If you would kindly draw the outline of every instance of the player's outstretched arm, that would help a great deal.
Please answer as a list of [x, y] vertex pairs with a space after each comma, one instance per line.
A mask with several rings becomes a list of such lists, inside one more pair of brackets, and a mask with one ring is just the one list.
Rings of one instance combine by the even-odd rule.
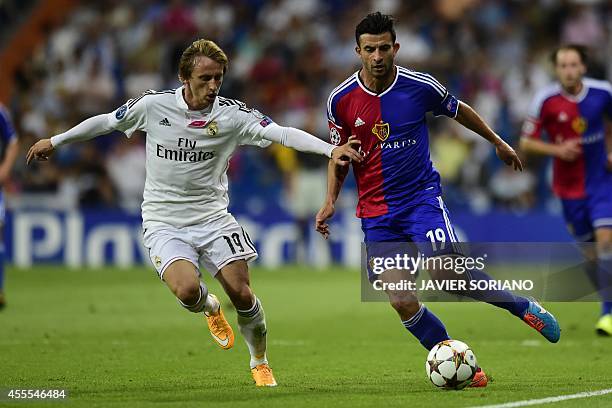
[[487, 140], [495, 146], [497, 156], [506, 164], [513, 167], [516, 170], [523, 171], [523, 166], [515, 150], [490, 128], [478, 113], [472, 108], [464, 102], [459, 102], [457, 113], [455, 120], [465, 127], [475, 132]]
[[[343, 184], [348, 173], [348, 166], [336, 164], [333, 160], [330, 160], [328, 165], [327, 194], [325, 202], [316, 215], [315, 224], [315, 229], [327, 240], [330, 234], [329, 226], [327, 222], [335, 213], [335, 205]], [[349, 138], [349, 144], [353, 139], [353, 137]]]
[[582, 151], [579, 143], [579, 139], [573, 139], [567, 140], [559, 144], [556, 144], [523, 136], [520, 141], [520, 149], [524, 152], [528, 153], [546, 155], [556, 157], [569, 162], [573, 161], [580, 155]]
[[78, 141], [88, 140], [97, 136], [111, 132], [114, 128], [109, 121], [107, 114], [102, 114], [87, 119], [64, 133], [54, 136], [48, 139], [42, 139], [35, 143], [29, 150], [26, 156], [26, 160], [28, 164], [33, 160], [46, 161], [53, 153], [58, 146]]
[[263, 137], [270, 141], [275, 142], [302, 152], [320, 154], [331, 158], [334, 163], [342, 166], [346, 166], [353, 160], [361, 163], [363, 159], [357, 150], [360, 142], [354, 138], [350, 139], [347, 143], [341, 146], [335, 146], [324, 141], [308, 133], [296, 128], [274, 125]]

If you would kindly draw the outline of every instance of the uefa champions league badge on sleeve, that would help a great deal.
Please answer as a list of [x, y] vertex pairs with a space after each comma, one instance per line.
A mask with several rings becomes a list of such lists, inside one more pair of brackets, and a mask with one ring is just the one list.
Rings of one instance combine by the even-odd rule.
[[330, 132], [330, 139], [331, 143], [335, 145], [339, 145], [341, 141], [341, 137], [338, 130], [335, 127], [331, 127]]
[[124, 118], [128, 108], [127, 109], [127, 105], [124, 105], [117, 109], [117, 110], [115, 114], [116, 119], [119, 120], [123, 119]]

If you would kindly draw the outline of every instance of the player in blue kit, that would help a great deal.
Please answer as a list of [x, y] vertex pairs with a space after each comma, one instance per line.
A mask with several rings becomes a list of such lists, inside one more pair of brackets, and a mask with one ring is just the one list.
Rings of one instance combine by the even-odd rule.
[[[564, 217], [570, 231], [578, 242], [595, 242], [595, 245], [586, 247], [586, 255], [589, 260], [586, 264], [587, 273], [594, 278], [602, 301], [600, 317], [595, 327], [598, 334], [612, 336], [612, 295], [610, 291], [612, 268], [612, 152], [608, 152], [605, 137], [605, 117], [612, 119], [612, 86], [610, 82], [585, 77], [587, 52], [584, 46], [569, 44], [560, 47], [551, 55], [558, 81], [539, 91], [533, 101], [522, 130], [521, 147], [524, 151], [553, 157], [553, 191], [561, 199]], [[542, 140], [543, 131], [548, 135], [548, 140]]]
[[[430, 75], [410, 70], [394, 64], [394, 58], [399, 49], [391, 17], [377, 12], [367, 16], [356, 27], [356, 49], [363, 67], [330, 93], [327, 105], [331, 142], [337, 145], [346, 142], [352, 135], [359, 140], [364, 160], [360, 163], [352, 163], [359, 196], [357, 215], [361, 220], [369, 261], [382, 243], [415, 242], [426, 257], [456, 257], [461, 255], [447, 209], [441, 197], [440, 177], [430, 160], [426, 113], [448, 116], [492, 143], [499, 158], [516, 170], [522, 170], [522, 165], [515, 151], [498, 136], [470, 106], [458, 100]], [[403, 325], [429, 350], [439, 342], [450, 338], [443, 323], [417, 299], [413, 291], [387, 289], [387, 294], [391, 304], [400, 316]], [[524, 321], [553, 343], [559, 341], [560, 331], [556, 318], [537, 303], [503, 290], [470, 290], [462, 294], [507, 310]], [[316, 228], [326, 239], [330, 233], [327, 221], [334, 213], [334, 206], [348, 170], [330, 163], [328, 175], [328, 191], [326, 201], [316, 217]], [[397, 282], [398, 269], [389, 269], [379, 276], [384, 281]], [[474, 270], [462, 279], [491, 280], [489, 276], [478, 270]], [[472, 386], [486, 386], [487, 376], [480, 370], [473, 381]], [[370, 266], [368, 272], [371, 282], [374, 277]], [[444, 271], [430, 270], [433, 275]]]
[[4, 106], [0, 103], [0, 309], [5, 308], [6, 302], [4, 291], [4, 261], [5, 253], [3, 228], [5, 215], [5, 203], [4, 194], [1, 189], [8, 180], [19, 150], [16, 133], [12, 123], [8, 112]]

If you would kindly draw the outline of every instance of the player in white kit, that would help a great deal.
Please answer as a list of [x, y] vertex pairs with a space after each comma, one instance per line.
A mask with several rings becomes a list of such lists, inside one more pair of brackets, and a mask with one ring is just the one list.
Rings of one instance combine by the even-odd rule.
[[212, 41], [201, 39], [191, 44], [183, 53], [179, 65], [179, 78], [183, 85], [175, 90], [146, 92], [110, 113], [89, 118], [66, 132], [37, 142], [29, 150], [26, 160], [47, 160], [57, 147], [70, 142], [86, 140], [118, 129], [130, 137], [135, 130], [146, 131], [146, 178], [142, 208], [144, 243], [149, 250], [151, 260], [161, 278], [188, 311], [205, 314], [211, 334], [219, 346], [225, 349], [231, 348], [234, 341], [233, 331], [222, 313], [219, 301], [200, 280], [200, 264], [220, 282], [237, 311], [237, 320], [250, 352], [250, 368], [257, 386], [275, 386], [276, 382], [266, 358], [266, 324], [262, 305], [250, 288], [247, 262], [257, 258], [257, 252], [248, 234], [228, 211], [228, 181], [226, 173], [231, 155], [240, 144], [266, 147], [275, 142], [303, 151], [326, 155], [341, 165], [348, 165], [348, 160], [361, 161], [355, 140], [337, 148], [299, 129], [279, 126], [266, 116], [238, 101], [217, 96], [229, 61], [224, 52]]

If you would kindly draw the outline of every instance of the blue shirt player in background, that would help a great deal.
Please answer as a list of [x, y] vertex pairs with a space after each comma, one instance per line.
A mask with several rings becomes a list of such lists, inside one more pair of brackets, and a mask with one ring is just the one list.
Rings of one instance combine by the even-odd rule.
[[[578, 242], [590, 242], [595, 244], [582, 246], [587, 261], [584, 265], [587, 274], [596, 286], [602, 301], [600, 317], [596, 324], [596, 332], [601, 335], [612, 336], [612, 295], [611, 291], [612, 257], [612, 152], [606, 142], [606, 119], [612, 119], [612, 86], [611, 82], [584, 77], [587, 71], [587, 48], [576, 43], [559, 46], [552, 54], [551, 58], [558, 81], [539, 91], [531, 104], [522, 132], [521, 147], [525, 152], [553, 156], [553, 191], [561, 200], [564, 217], [570, 231]], [[542, 140], [543, 132], [548, 137]]]
[[[19, 150], [16, 133], [8, 112], [4, 105], [0, 104], [0, 187], [4, 186], [8, 180]], [[4, 233], [3, 229], [5, 216], [5, 200], [3, 191], [0, 188], [0, 310], [4, 308], [6, 304], [4, 292], [4, 259], [5, 255], [4, 240]]]
[[[415, 242], [424, 257], [438, 257], [461, 256], [448, 211], [441, 197], [440, 177], [430, 160], [426, 112], [448, 116], [492, 143], [499, 158], [516, 170], [522, 170], [522, 165], [515, 151], [496, 134], [469, 105], [457, 100], [432, 76], [395, 65], [394, 58], [399, 49], [391, 17], [377, 12], [367, 16], [356, 27], [356, 51], [361, 59], [362, 67], [331, 92], [327, 105], [331, 142], [337, 145], [345, 142], [351, 137], [356, 137], [360, 142], [363, 161], [352, 165], [357, 184], [359, 197], [356, 216], [360, 217], [369, 261], [381, 243]], [[450, 339], [443, 323], [418, 300], [414, 292], [406, 290], [386, 290], [390, 303], [400, 316], [403, 326], [415, 336], [428, 351], [439, 342]], [[524, 321], [553, 343], [559, 341], [560, 329], [555, 318], [537, 303], [503, 290], [470, 290], [462, 294], [507, 310]], [[330, 163], [328, 175], [328, 193], [325, 203], [317, 215], [316, 228], [326, 239], [329, 235], [328, 219], [333, 216], [335, 203], [348, 170]], [[472, 386], [487, 386], [487, 376], [480, 369], [472, 379]], [[489, 276], [478, 270], [473, 270], [460, 279], [491, 280]], [[377, 279], [397, 282], [397, 270], [390, 269], [383, 272]], [[375, 276], [370, 265], [368, 273], [371, 282]], [[428, 270], [433, 277], [445, 271]]]

